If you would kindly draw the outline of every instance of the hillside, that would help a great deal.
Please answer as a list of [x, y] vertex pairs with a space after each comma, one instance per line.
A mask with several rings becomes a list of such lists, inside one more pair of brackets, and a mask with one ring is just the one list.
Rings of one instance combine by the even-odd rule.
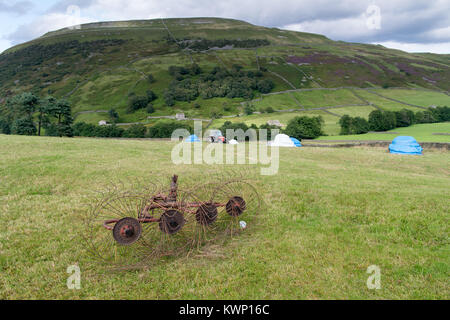
[[[433, 105], [449, 105], [450, 73], [450, 55], [424, 54], [411, 54], [378, 46], [329, 40], [325, 36], [256, 26], [242, 21], [213, 18], [178, 19], [108, 22], [85, 24], [79, 29], [67, 28], [48, 33], [39, 38], [12, 48], [0, 55], [0, 103], [7, 97], [24, 90], [32, 91], [42, 96], [50, 94], [56, 97], [65, 97], [71, 102], [76, 120], [94, 123], [108, 118], [107, 112], [111, 109], [118, 111], [120, 123], [144, 122], [150, 125], [158, 120], [147, 117], [172, 116], [181, 111], [189, 117], [208, 119], [218, 115], [234, 120], [264, 122], [268, 117], [285, 121], [299, 113], [323, 115], [326, 121], [326, 132], [336, 135], [337, 121], [344, 112], [354, 115], [365, 115], [375, 108], [394, 109], [398, 107], [418, 108]], [[149, 89], [156, 95], [151, 113], [145, 108], [127, 112], [130, 97], [145, 96]], [[257, 111], [270, 107], [283, 114], [232, 118], [243, 111], [243, 102], [251, 100]], [[167, 103], [166, 90], [174, 92], [173, 103]], [[261, 88], [266, 80], [271, 80], [274, 88]], [[236, 88], [236, 82], [227, 83], [227, 73], [242, 87]], [[175, 71], [169, 72], [170, 66], [178, 66]], [[198, 72], [192, 72], [192, 66], [198, 66]], [[226, 118], [214, 122], [221, 124]], [[218, 80], [219, 73], [226, 74]], [[353, 90], [363, 88], [375, 90]], [[328, 89], [346, 87], [339, 90]]]

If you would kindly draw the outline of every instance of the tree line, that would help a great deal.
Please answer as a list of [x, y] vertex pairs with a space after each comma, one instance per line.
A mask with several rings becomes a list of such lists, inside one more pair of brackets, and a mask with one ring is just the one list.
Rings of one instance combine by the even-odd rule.
[[0, 107], [0, 133], [7, 134], [30, 135], [41, 135], [43, 128], [46, 136], [64, 136], [73, 137], [72, 125], [73, 121], [70, 103], [64, 99], [57, 99], [51, 96], [40, 98], [32, 93], [28, 92], [24, 92], [7, 99], [5, 104]]
[[[314, 139], [324, 134], [323, 129], [324, 121], [321, 116], [312, 117], [304, 116], [298, 116], [291, 119], [288, 123], [285, 129], [281, 129], [277, 126], [266, 124], [264, 124], [258, 127], [254, 124], [248, 126], [247, 124], [240, 122], [236, 122], [226, 121], [220, 129], [222, 134], [226, 135], [227, 129], [231, 129], [236, 130], [241, 129], [245, 132], [249, 129], [267, 129], [267, 139], [269, 140], [273, 139], [271, 131], [273, 129], [278, 129], [282, 133], [286, 134], [291, 137], [293, 137], [301, 141], [303, 139]], [[259, 136], [256, 138], [264, 138]], [[259, 134], [258, 130], [257, 132], [258, 136]]]
[[218, 39], [214, 40], [202, 39], [196, 40], [186, 40], [179, 42], [180, 48], [188, 48], [195, 51], [203, 51], [208, 50], [212, 48], [222, 48], [227, 46], [231, 46], [237, 48], [253, 48], [270, 45], [269, 41], [265, 39]]
[[[160, 120], [150, 127], [147, 127], [142, 124], [135, 124], [126, 129], [121, 128], [114, 124], [101, 126], [82, 122], [76, 123], [73, 127], [75, 136], [90, 137], [119, 138], [171, 138], [173, 132], [177, 129], [185, 129], [190, 133], [194, 132], [192, 125], [186, 122], [182, 122], [173, 120]], [[280, 132], [299, 139], [314, 139], [324, 134], [322, 130], [324, 122], [323, 118], [319, 116], [315, 117], [299, 116], [290, 120], [286, 128]], [[267, 129], [268, 136], [267, 139], [270, 140], [273, 138], [271, 134], [271, 129], [280, 129], [278, 126], [263, 124], [259, 127], [254, 124], [248, 125], [242, 122], [235, 122], [227, 121], [219, 128], [225, 136], [227, 129], [231, 129], [236, 130], [241, 129], [245, 132], [249, 129], [257, 130], [257, 135], [259, 135], [258, 129]]]
[[134, 124], [126, 129], [119, 127], [115, 124], [102, 126], [80, 122], [76, 123], [73, 127], [75, 136], [88, 137], [120, 138], [171, 138], [172, 132], [178, 129], [185, 129], [193, 133], [193, 129], [191, 125], [187, 123], [180, 123], [179, 121], [167, 120], [161, 120], [151, 127], [147, 127], [142, 124]]
[[391, 111], [375, 110], [370, 113], [368, 119], [360, 117], [353, 117], [346, 115], [340, 118], [339, 123], [341, 128], [340, 135], [362, 134], [371, 131], [387, 131], [399, 127], [407, 127], [414, 124], [433, 123], [450, 121], [450, 108], [446, 106], [442, 107], [431, 107], [423, 111], [419, 111], [415, 113], [411, 110], [407, 109], [403, 109], [398, 111]]

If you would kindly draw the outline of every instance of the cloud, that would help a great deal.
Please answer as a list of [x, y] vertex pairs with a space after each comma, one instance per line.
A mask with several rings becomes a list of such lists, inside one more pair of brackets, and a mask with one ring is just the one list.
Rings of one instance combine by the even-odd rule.
[[[67, 8], [71, 5], [77, 5], [81, 9], [80, 23], [96, 21], [146, 19], [165, 17], [223, 17], [244, 20], [254, 24], [322, 34], [334, 40], [370, 43], [400, 43], [440, 45], [450, 41], [450, 1], [446, 0], [362, 0], [358, 1], [350, 0], [335, 1], [331, 0], [287, 0], [283, 1], [263, 0], [231, 0], [220, 2], [213, 2], [209, 0], [61, 0], [54, 5], [42, 16], [27, 24], [19, 26], [16, 31], [7, 36], [14, 44], [32, 39], [49, 31], [68, 26], [73, 23], [67, 13]], [[380, 28], [374, 28], [373, 21], [375, 11], [367, 10], [372, 4], [379, 8]]]
[[448, 54], [450, 51], [450, 42], [438, 43], [403, 43], [392, 41], [385, 41], [387, 42], [372, 43], [375, 44], [380, 44], [385, 47], [390, 48], [396, 49], [408, 52], [415, 53], [422, 52], [420, 53], [427, 52], [443, 54]]
[[400, 42], [421, 43], [446, 41], [450, 40], [450, 33], [446, 32], [450, 23], [450, 17], [448, 13], [450, 10], [450, 6], [448, 2], [435, 1], [429, 1], [430, 5], [426, 5], [426, 2], [414, 2], [414, 5], [395, 1], [395, 7], [390, 4], [389, 1], [379, 1], [377, 6], [379, 9], [379, 29], [370, 28], [371, 23], [377, 16], [372, 12], [362, 11], [358, 14], [340, 18], [325, 19], [319, 16], [317, 19], [306, 20], [298, 23], [285, 25], [284, 28], [292, 30], [324, 34], [334, 40], [340, 40], [357, 42], [394, 41]]
[[34, 5], [29, 1], [19, 1], [13, 4], [9, 4], [6, 0], [0, 0], [0, 13], [4, 12], [5, 13], [13, 13], [19, 15], [24, 14], [28, 12], [32, 9]]
[[5, 37], [5, 39], [10, 40], [13, 45], [20, 43], [25, 42], [43, 35], [49, 31], [91, 22], [93, 20], [78, 15], [76, 10], [71, 9], [75, 7], [69, 7], [67, 13], [49, 13], [39, 17], [30, 23], [22, 25], [12, 33]]

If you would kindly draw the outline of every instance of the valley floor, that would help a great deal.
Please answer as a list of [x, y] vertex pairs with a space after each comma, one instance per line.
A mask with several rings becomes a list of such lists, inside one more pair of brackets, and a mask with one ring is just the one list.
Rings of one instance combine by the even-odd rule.
[[[312, 148], [280, 149], [280, 171], [274, 176], [260, 176], [258, 166], [244, 165], [238, 166], [174, 165], [171, 160], [172, 142], [7, 136], [0, 134], [0, 216], [3, 226], [0, 235], [0, 299], [305, 299], [450, 299], [449, 272], [448, 213], [449, 209], [450, 157], [448, 152], [439, 150], [426, 151], [423, 156], [403, 156], [389, 154], [385, 148], [358, 148], [346, 149]], [[84, 232], [82, 220], [95, 193], [111, 182], [141, 180], [153, 181], [159, 176], [180, 175], [180, 182], [206, 182], [209, 174], [244, 167], [256, 180], [257, 187], [266, 203], [256, 223], [223, 245], [210, 245], [181, 258], [166, 258], [156, 262], [150, 269], [122, 272], [111, 272], [87, 253], [80, 236]], [[67, 290], [67, 267], [76, 263], [81, 268], [81, 290]], [[381, 274], [381, 290], [369, 290], [366, 284], [369, 275], [366, 270], [372, 265], [380, 266]]]

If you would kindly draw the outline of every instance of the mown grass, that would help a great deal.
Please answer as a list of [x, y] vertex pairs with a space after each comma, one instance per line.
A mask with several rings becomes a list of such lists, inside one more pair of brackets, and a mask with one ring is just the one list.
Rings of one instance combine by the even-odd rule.
[[379, 89], [375, 91], [382, 95], [387, 97], [396, 99], [400, 101], [424, 107], [429, 107], [433, 105], [440, 106], [450, 106], [450, 97], [443, 93], [431, 91], [412, 90], [392, 89]]
[[306, 108], [313, 108], [322, 107], [343, 105], [350, 104], [361, 104], [362, 102], [347, 89], [342, 89], [338, 90], [315, 90], [311, 91], [293, 92], [294, 95], [300, 102]]
[[[340, 135], [319, 137], [318, 140], [393, 140], [397, 136], [413, 136], [418, 142], [439, 142], [450, 143], [450, 122], [445, 123], [423, 124], [418, 124], [402, 128], [396, 128], [386, 132], [389, 133], [371, 133], [356, 135]], [[443, 133], [447, 135], [440, 135]], [[440, 134], [434, 134], [436, 133], [442, 133]]]
[[[0, 214], [3, 224], [0, 240], [0, 299], [56, 299], [181, 299], [322, 299], [326, 298], [375, 299], [449, 299], [448, 210], [449, 159], [448, 152], [427, 150], [423, 156], [394, 156], [379, 148], [332, 149], [320, 148], [280, 149], [280, 170], [275, 176], [260, 176], [257, 166], [241, 166], [256, 174], [256, 186], [268, 205], [260, 213], [257, 225], [249, 225], [246, 231], [221, 246], [209, 246], [186, 257], [161, 259], [151, 269], [122, 272], [110, 272], [88, 255], [80, 238], [81, 222], [93, 193], [112, 181], [153, 180], [155, 172], [163, 175], [180, 174], [180, 183], [187, 181], [207, 182], [208, 173], [221, 173], [225, 166], [189, 165], [174, 166], [170, 159], [173, 142], [92, 139], [70, 139], [9, 136], [0, 135]], [[77, 263], [81, 269], [81, 290], [68, 290], [66, 267]], [[381, 290], [370, 290], [366, 287], [367, 267], [374, 264], [381, 268]]]

